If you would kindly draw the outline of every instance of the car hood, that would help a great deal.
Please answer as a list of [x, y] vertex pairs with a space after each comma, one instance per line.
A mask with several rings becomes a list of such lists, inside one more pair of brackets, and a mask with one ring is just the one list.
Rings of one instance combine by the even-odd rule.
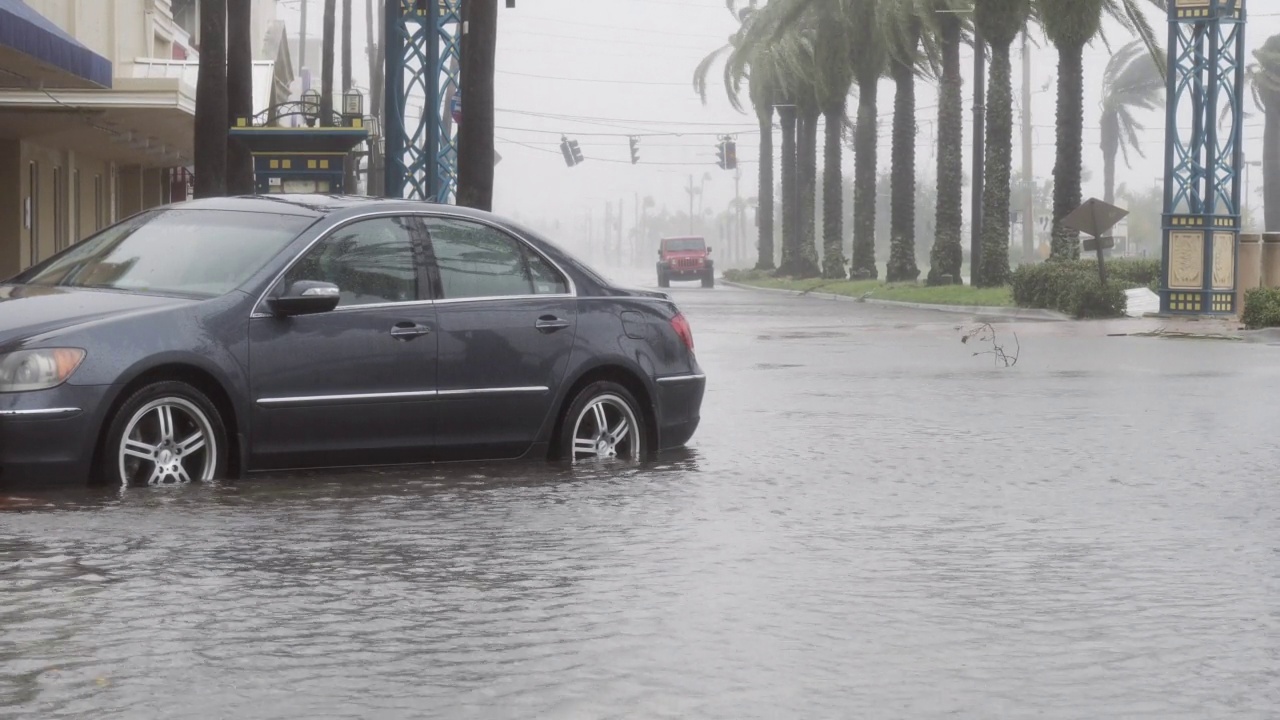
[[73, 288], [20, 285], [0, 285], [0, 344], [110, 316], [115, 316], [188, 305], [196, 301], [186, 298]]

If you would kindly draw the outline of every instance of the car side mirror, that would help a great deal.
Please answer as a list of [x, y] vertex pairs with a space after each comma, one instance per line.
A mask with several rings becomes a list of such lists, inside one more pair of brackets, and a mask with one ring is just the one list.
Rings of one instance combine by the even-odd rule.
[[710, 255], [712, 251], [712, 247], [711, 246], [707, 246], [706, 248], [706, 252], [709, 256]]
[[657, 254], [660, 256], [662, 256], [663, 252], [662, 248], [660, 248], [657, 250]]
[[340, 300], [340, 289], [332, 283], [305, 280], [295, 282], [281, 295], [270, 300], [270, 307], [274, 314], [280, 317], [289, 317], [330, 312], [336, 308]]

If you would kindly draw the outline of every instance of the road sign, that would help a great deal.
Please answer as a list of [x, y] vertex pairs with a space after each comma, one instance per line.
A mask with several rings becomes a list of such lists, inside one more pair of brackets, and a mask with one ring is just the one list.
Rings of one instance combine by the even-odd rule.
[[1111, 237], [1103, 237], [1101, 238], [1088, 238], [1082, 241], [1082, 247], [1084, 252], [1096, 251], [1100, 249], [1105, 250], [1115, 248], [1115, 238]]
[[1092, 197], [1078, 208], [1063, 219], [1063, 226], [1081, 232], [1094, 237], [1098, 237], [1106, 233], [1122, 220], [1129, 215], [1128, 211]]

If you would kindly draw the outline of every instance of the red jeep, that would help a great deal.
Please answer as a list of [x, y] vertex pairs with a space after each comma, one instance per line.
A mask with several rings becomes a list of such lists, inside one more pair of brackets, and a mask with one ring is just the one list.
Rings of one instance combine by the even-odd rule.
[[702, 237], [675, 237], [662, 239], [659, 250], [660, 259], [657, 265], [657, 278], [659, 287], [670, 287], [670, 280], [685, 280], [700, 279], [703, 287], [708, 288], [714, 287], [714, 266], [710, 257], [711, 249]]

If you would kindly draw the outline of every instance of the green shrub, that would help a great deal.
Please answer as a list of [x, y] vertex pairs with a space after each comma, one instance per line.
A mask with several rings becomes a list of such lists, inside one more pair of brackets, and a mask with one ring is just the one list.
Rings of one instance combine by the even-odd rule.
[[1242, 319], [1247, 329], [1255, 329], [1271, 327], [1280, 327], [1280, 289], [1272, 288], [1254, 288], [1246, 291]]
[[1104, 288], [1097, 274], [1096, 263], [1052, 261], [1040, 264], [1021, 266], [1013, 272], [1011, 279], [1014, 302], [1021, 307], [1051, 309], [1079, 318], [1106, 318], [1123, 316], [1126, 305], [1124, 283], [1112, 281]]
[[[1161, 260], [1157, 259], [1124, 258], [1105, 261], [1108, 279], [1109, 283], [1113, 282], [1127, 288], [1146, 287], [1158, 292], [1162, 274]], [[1096, 275], [1097, 271], [1096, 260], [1081, 260], [1080, 265], [1085, 266]]]
[[772, 279], [774, 276], [772, 272], [755, 269], [729, 269], [723, 272], [724, 279], [733, 282], [749, 282], [755, 280]]

